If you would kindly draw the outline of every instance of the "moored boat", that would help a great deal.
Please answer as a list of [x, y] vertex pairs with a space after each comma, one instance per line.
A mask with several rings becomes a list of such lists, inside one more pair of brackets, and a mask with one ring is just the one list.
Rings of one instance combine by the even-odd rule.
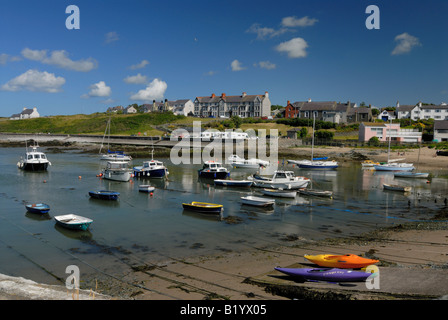
[[135, 177], [139, 177], [159, 178], [163, 178], [165, 177], [169, 174], [168, 170], [164, 165], [162, 161], [151, 159], [153, 160], [145, 161], [143, 162], [142, 166], [136, 166], [133, 168]]
[[107, 200], [117, 200], [120, 194], [121, 193], [113, 191], [105, 190], [100, 190], [96, 191], [89, 191], [89, 196], [96, 199]]
[[316, 264], [321, 267], [340, 268], [350, 268], [354, 269], [363, 268], [375, 264], [379, 262], [379, 260], [365, 258], [354, 254], [335, 255], [331, 254], [327, 254], [311, 255], [305, 254], [304, 257], [311, 262]]
[[275, 200], [273, 199], [268, 199], [259, 197], [251, 196], [247, 196], [245, 197], [241, 197], [242, 203], [248, 205], [261, 207], [265, 207], [272, 206], [275, 204]]
[[427, 178], [429, 177], [429, 173], [415, 172], [409, 172], [405, 171], [407, 172], [396, 172], [394, 173], [394, 177], [403, 178]]
[[39, 146], [35, 143], [31, 148], [30, 152], [27, 146], [24, 159], [22, 156], [17, 164], [18, 168], [23, 170], [30, 171], [45, 171], [51, 163], [48, 159], [45, 153], [37, 150]]
[[198, 170], [198, 174], [200, 178], [217, 179], [222, 179], [226, 178], [229, 174], [229, 172], [226, 168], [222, 166], [222, 164], [216, 161], [206, 161], [204, 164], [202, 169]]
[[124, 161], [108, 161], [106, 167], [103, 171], [103, 173], [102, 177], [103, 177], [110, 180], [126, 182], [130, 180], [132, 176], [132, 174], [129, 168], [128, 167], [128, 162]]
[[328, 161], [315, 161], [305, 160], [298, 164], [299, 166], [299, 168], [310, 169], [334, 169], [338, 168], [338, 162], [330, 160]]
[[80, 216], [73, 214], [66, 214], [68, 215], [55, 216], [56, 223], [66, 228], [76, 230], [82, 230], [84, 231], [88, 229], [93, 220], [85, 217]]
[[276, 267], [274, 269], [290, 276], [299, 277], [305, 280], [310, 281], [317, 281], [334, 282], [338, 283], [343, 282], [362, 282], [366, 281], [368, 277], [374, 275], [374, 274], [362, 271], [355, 271], [346, 269], [330, 268], [284, 268]]
[[271, 178], [263, 177], [255, 174], [247, 178], [252, 181], [254, 186], [259, 187], [273, 189], [296, 189], [303, 188], [307, 187], [310, 182], [310, 179], [302, 176], [295, 176], [294, 172], [292, 171], [276, 170]]
[[192, 201], [194, 202], [188, 203], [182, 203], [183, 208], [187, 210], [193, 211], [201, 213], [212, 214], [217, 214], [221, 213], [223, 209], [223, 205], [210, 203], [200, 202]]
[[412, 187], [408, 186], [395, 185], [387, 184], [383, 184], [383, 188], [386, 190], [396, 191], [405, 192], [410, 192], [412, 189]]
[[219, 179], [215, 179], [214, 182], [215, 185], [224, 186], [244, 187], [248, 187], [252, 186], [253, 182], [254, 181], [246, 180], [237, 180]]
[[29, 204], [25, 205], [26, 208], [28, 212], [34, 213], [38, 213], [43, 214], [47, 213], [50, 211], [50, 207], [48, 204], [42, 203], [32, 203], [34, 204]]
[[407, 163], [391, 162], [387, 162], [389, 163], [381, 164], [376, 164], [373, 166], [376, 171], [411, 171], [415, 169], [412, 163]]
[[265, 195], [277, 197], [290, 198], [295, 198], [297, 194], [297, 191], [293, 190], [274, 189], [269, 189], [265, 188], [259, 191]]
[[145, 192], [149, 193], [154, 191], [155, 189], [155, 187], [150, 185], [139, 185], [139, 192]]
[[228, 160], [233, 167], [238, 168], [257, 168], [269, 165], [269, 161], [253, 158], [249, 159], [245, 159], [240, 157], [237, 155], [233, 155], [228, 158]]

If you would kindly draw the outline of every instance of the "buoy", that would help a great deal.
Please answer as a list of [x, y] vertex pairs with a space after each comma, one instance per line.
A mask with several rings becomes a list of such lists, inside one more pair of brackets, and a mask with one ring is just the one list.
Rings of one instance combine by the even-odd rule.
[[46, 180], [43, 180], [43, 183], [46, 183]]
[[153, 196], [153, 192], [150, 192], [150, 196]]
[[78, 179], [81, 179], [83, 177], [79, 176], [78, 175]]

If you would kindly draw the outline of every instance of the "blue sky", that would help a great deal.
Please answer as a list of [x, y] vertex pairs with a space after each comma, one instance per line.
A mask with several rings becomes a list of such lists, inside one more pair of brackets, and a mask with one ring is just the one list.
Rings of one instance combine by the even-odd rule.
[[[448, 0], [411, 1], [315, 0], [240, 1], [232, 0], [184, 1], [102, 0], [79, 1], [47, 0], [0, 0], [0, 116], [7, 117], [25, 108], [37, 107], [40, 115], [66, 115], [82, 113], [104, 112], [109, 106], [150, 103], [163, 100], [190, 99], [200, 96], [225, 93], [229, 95], [269, 93], [272, 104], [286, 105], [286, 101], [349, 101], [382, 107], [422, 102], [438, 104], [448, 101], [448, 35], [446, 22]], [[67, 30], [65, 21], [70, 15], [65, 12], [68, 5], [76, 5], [80, 11], [80, 29]], [[379, 7], [380, 29], [367, 29], [365, 23], [369, 15], [365, 10], [370, 4]]]

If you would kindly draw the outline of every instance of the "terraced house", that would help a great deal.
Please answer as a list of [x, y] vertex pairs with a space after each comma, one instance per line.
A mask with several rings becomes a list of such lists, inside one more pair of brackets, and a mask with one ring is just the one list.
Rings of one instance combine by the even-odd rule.
[[425, 104], [419, 103], [415, 105], [400, 105], [398, 101], [395, 112], [398, 119], [410, 119], [415, 121], [418, 120], [428, 119], [441, 120], [448, 120], [448, 106], [445, 102], [439, 105]]
[[271, 108], [271, 104], [267, 90], [264, 95], [247, 95], [245, 91], [240, 95], [228, 96], [224, 93], [217, 97], [214, 93], [209, 96], [196, 97], [194, 101], [194, 115], [200, 117], [218, 117], [225, 118], [233, 116], [238, 116], [242, 118], [251, 117], [259, 117], [270, 116]]

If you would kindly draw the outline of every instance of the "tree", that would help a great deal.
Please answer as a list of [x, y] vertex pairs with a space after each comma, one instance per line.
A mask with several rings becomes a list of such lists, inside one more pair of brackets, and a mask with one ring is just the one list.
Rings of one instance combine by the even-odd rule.
[[242, 123], [242, 119], [238, 116], [232, 116], [231, 119], [235, 126], [235, 128], [239, 128]]
[[302, 127], [300, 131], [297, 132], [298, 137], [303, 139], [304, 138], [307, 136], [308, 132], [307, 128], [303, 127]]
[[368, 142], [368, 145], [371, 146], [379, 146], [380, 142], [378, 137], [374, 136], [375, 137], [371, 137]]

